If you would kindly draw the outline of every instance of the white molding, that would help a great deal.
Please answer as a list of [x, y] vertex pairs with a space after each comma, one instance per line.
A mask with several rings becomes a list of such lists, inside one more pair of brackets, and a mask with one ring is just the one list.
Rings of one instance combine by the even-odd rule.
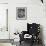
[[7, 3], [0, 3], [1, 4], [9, 4]]

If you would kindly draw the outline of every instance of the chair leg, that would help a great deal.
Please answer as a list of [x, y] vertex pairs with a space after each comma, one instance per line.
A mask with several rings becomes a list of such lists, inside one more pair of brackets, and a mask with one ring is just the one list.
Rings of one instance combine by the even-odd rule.
[[21, 46], [21, 42], [20, 40], [20, 44]]

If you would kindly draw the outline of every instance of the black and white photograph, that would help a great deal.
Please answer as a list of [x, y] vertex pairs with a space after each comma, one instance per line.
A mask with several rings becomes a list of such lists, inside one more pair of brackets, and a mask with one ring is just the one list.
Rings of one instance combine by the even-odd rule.
[[26, 20], [27, 18], [27, 8], [25, 7], [16, 7], [16, 19], [19, 20]]
[[46, 0], [0, 0], [0, 46], [46, 46]]

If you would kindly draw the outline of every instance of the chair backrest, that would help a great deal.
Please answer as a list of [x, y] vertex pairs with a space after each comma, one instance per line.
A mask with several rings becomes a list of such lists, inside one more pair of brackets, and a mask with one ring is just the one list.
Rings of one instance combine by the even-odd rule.
[[35, 35], [39, 33], [40, 31], [40, 24], [33, 23], [31, 24], [27, 23], [27, 27], [28, 33], [32, 35], [33, 33]]

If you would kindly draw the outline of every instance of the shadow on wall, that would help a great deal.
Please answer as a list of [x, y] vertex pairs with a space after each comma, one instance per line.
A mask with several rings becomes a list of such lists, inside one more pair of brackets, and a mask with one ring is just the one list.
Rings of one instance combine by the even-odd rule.
[[42, 45], [45, 46], [44, 43], [43, 31], [43, 27], [44, 26], [40, 25], [40, 38], [42, 41]]

